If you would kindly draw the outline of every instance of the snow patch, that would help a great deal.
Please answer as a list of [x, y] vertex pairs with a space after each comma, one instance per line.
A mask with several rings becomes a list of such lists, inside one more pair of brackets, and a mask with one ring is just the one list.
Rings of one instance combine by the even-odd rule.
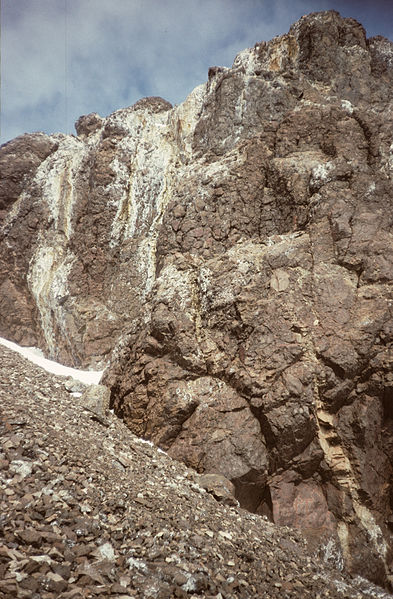
[[27, 347], [22, 347], [17, 344], [0, 337], [0, 344], [18, 353], [43, 369], [48, 372], [57, 375], [71, 377], [85, 384], [99, 384], [103, 373], [103, 371], [85, 371], [65, 366], [51, 360], [42, 357], [42, 353], [37, 348]]

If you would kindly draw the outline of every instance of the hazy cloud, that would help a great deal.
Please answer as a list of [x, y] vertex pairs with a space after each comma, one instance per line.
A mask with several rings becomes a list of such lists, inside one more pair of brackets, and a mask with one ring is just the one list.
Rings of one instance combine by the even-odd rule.
[[73, 123], [82, 114], [95, 111], [104, 116], [119, 108], [130, 105], [144, 95], [159, 95], [174, 103], [180, 103], [193, 88], [206, 80], [208, 67], [212, 65], [230, 66], [237, 52], [262, 40], [267, 40], [288, 30], [291, 23], [307, 12], [336, 8], [345, 16], [353, 16], [372, 29], [370, 34], [381, 33], [390, 36], [393, 31], [388, 2], [374, 2], [367, 11], [367, 3], [300, 0], [286, 1], [252, 0], [104, 0], [2, 0], [2, 78], [1, 105], [2, 142], [26, 131], [43, 130], [47, 132], [60, 131], [73, 132]]

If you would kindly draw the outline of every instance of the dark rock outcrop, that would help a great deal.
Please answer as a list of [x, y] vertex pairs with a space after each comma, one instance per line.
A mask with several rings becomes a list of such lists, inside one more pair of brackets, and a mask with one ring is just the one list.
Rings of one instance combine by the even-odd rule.
[[392, 295], [393, 261], [392, 139], [393, 127], [393, 45], [381, 36], [367, 40], [361, 24], [330, 11], [302, 17], [287, 34], [239, 53], [231, 68], [210, 68], [208, 83], [196, 88], [182, 105], [172, 108], [160, 99], [146, 99], [105, 119], [92, 114], [77, 122], [78, 138], [59, 135], [45, 138], [54, 148], [33, 173], [17, 200], [7, 200], [0, 252], [2, 278], [0, 282], [1, 335], [43, 346], [50, 354], [70, 364], [103, 365], [111, 354], [111, 363], [104, 380], [111, 389], [112, 406], [134, 433], [149, 439], [199, 471], [220, 474], [231, 480], [242, 507], [270, 516], [276, 523], [300, 527], [314, 544], [328, 546], [336, 562], [381, 584], [390, 584], [392, 555], [393, 340]]
[[95, 597], [125, 599], [153, 597], [160, 599], [196, 597], [238, 599], [289, 597], [299, 599], [320, 597], [358, 599], [388, 599], [388, 595], [362, 578], [354, 580], [316, 557], [298, 531], [276, 526], [259, 516], [222, 504], [222, 497], [231, 484], [220, 477], [202, 477], [135, 436], [111, 413], [104, 425], [86, 407], [86, 398], [71, 397], [64, 388], [64, 379], [50, 375], [0, 345], [0, 595], [1, 599]]

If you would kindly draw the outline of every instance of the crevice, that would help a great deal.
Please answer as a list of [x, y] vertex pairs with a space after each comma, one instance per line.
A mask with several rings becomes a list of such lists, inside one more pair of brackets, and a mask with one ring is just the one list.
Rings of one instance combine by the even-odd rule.
[[250, 471], [240, 477], [231, 479], [231, 481], [235, 487], [235, 498], [238, 500], [241, 507], [246, 510], [253, 513], [263, 513], [263, 503], [271, 501], [266, 511], [272, 513], [272, 505], [270, 492], [266, 484], [267, 476], [266, 474], [253, 468]]
[[218, 411], [223, 414], [232, 413], [237, 413], [245, 410], [246, 408], [247, 410], [247, 406], [242, 406], [240, 407], [239, 407], [227, 410], [225, 409], [219, 409]]
[[267, 418], [265, 413], [263, 411], [262, 407], [256, 407], [249, 404], [249, 409], [260, 425], [261, 431], [266, 443], [267, 449], [270, 450], [274, 449], [276, 444], [276, 440], [271, 428], [270, 424]]
[[263, 492], [260, 503], [255, 511], [258, 515], [266, 516], [269, 521], [274, 522], [273, 513], [273, 503], [272, 499], [269, 485], [266, 485], [263, 490]]
[[373, 145], [372, 138], [372, 133], [366, 122], [362, 119], [357, 111], [354, 111], [352, 115], [362, 130], [365, 139], [367, 144], [367, 162], [368, 166], [373, 167], [375, 160], [373, 152], [372, 143]]
[[124, 395], [122, 398], [121, 395], [120, 390], [118, 386], [111, 386], [110, 390], [109, 409], [112, 409], [118, 418], [124, 422], [125, 422], [124, 413], [124, 405], [125, 407]]
[[384, 423], [390, 422], [390, 424], [393, 424], [393, 387], [384, 387], [382, 397], [383, 417]]
[[347, 378], [346, 373], [346, 371], [340, 366], [334, 362], [329, 358], [323, 355], [324, 354], [317, 353], [316, 356], [319, 359], [327, 366], [333, 371], [337, 378], [344, 380]]

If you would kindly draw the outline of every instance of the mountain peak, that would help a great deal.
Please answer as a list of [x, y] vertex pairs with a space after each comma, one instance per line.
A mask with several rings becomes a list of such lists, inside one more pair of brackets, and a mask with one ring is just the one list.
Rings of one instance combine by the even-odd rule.
[[383, 585], [390, 585], [392, 466], [392, 338], [391, 289], [393, 266], [393, 232], [392, 227], [393, 45], [381, 36], [367, 40], [362, 25], [331, 10], [302, 17], [287, 33], [239, 53], [231, 68], [210, 67], [208, 81], [195, 89], [181, 105], [173, 107], [162, 98], [146, 98], [105, 118], [93, 113], [77, 120], [77, 137], [33, 135], [17, 138], [0, 149], [3, 221], [0, 244], [0, 334], [21, 343], [40, 346], [50, 356], [69, 365], [107, 369], [103, 381], [111, 389], [111, 406], [134, 434], [146, 438], [200, 473], [216, 473], [231, 481], [240, 505], [279, 524], [301, 528], [316, 551], [334, 546], [334, 562]]

